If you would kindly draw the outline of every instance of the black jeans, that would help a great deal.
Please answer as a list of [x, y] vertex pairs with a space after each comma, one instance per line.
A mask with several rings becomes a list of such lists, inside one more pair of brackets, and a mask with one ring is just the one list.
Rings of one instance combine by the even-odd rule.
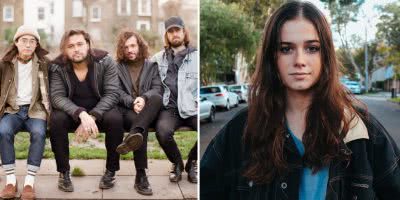
[[[57, 172], [64, 172], [70, 170], [69, 159], [69, 147], [68, 132], [76, 130], [80, 123], [75, 122], [68, 114], [62, 111], [58, 110], [53, 110], [50, 117], [50, 139], [53, 153], [54, 151], [57, 167]], [[104, 113], [102, 118], [100, 121], [96, 120], [96, 123], [100, 131], [104, 131], [106, 133], [105, 144], [107, 152], [106, 168], [111, 171], [117, 171], [120, 169], [119, 160], [120, 156], [116, 151], [116, 147], [122, 142], [123, 136], [123, 122], [122, 115], [117, 109], [113, 109], [109, 111]]]
[[[189, 126], [197, 132], [197, 116], [194, 116], [184, 119], [179, 116], [179, 111], [176, 109], [163, 109], [160, 113], [158, 119], [156, 123], [156, 136], [159, 143], [162, 148], [170, 161], [177, 164], [182, 161], [182, 157], [173, 136], [176, 129], [180, 126], [184, 125]], [[192, 148], [188, 156], [188, 160], [197, 160], [197, 141]]]
[[146, 103], [142, 111], [138, 114], [132, 110], [125, 108], [120, 107], [120, 110], [123, 116], [124, 127], [126, 131], [127, 130], [134, 131], [135, 128], [141, 128], [143, 131], [142, 135], [143, 137], [143, 142], [140, 148], [134, 151], [134, 160], [136, 169], [144, 169], [148, 168], [147, 157], [147, 148], [148, 128], [152, 123], [157, 116], [160, 110], [162, 103], [162, 98], [158, 96], [152, 96], [146, 100]]

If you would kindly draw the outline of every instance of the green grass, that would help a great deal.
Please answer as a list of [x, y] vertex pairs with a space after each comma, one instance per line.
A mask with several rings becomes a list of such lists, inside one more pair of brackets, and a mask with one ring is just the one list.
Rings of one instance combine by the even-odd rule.
[[[74, 134], [69, 134], [70, 148], [70, 159], [106, 159], [106, 152], [104, 143], [105, 139], [105, 134], [101, 133], [95, 140], [98, 144], [96, 145], [92, 144], [72, 145], [71, 142], [74, 138]], [[197, 139], [197, 132], [192, 131], [188, 132], [176, 132], [174, 138], [177, 143], [182, 155], [184, 159], [187, 159], [187, 155]], [[15, 150], [17, 159], [27, 159], [29, 146], [29, 133], [21, 132], [16, 135], [15, 140]], [[166, 155], [159, 145], [154, 132], [150, 132], [148, 139], [148, 147], [147, 154], [149, 159], [167, 159]], [[45, 148], [44, 154], [43, 158], [49, 158], [54, 159], [54, 155], [51, 149], [49, 138], [47, 138]], [[121, 160], [131, 160], [133, 157], [133, 153], [129, 153], [125, 155], [121, 155]]]
[[78, 167], [74, 167], [71, 174], [72, 176], [79, 177], [85, 176], [85, 175], [84, 171], [80, 168]]
[[397, 103], [400, 103], [400, 97], [396, 97], [398, 98], [393, 98], [389, 100]]

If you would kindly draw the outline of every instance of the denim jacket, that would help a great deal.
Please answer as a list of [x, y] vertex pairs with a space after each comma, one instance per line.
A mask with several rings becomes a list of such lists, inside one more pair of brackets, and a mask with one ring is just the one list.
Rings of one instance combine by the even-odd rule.
[[[198, 51], [196, 50], [186, 55], [181, 66], [179, 67], [178, 74], [178, 94], [177, 101], [179, 113], [182, 118], [186, 118], [197, 115], [197, 111], [198, 75]], [[155, 54], [150, 60], [158, 63], [159, 71], [163, 87], [164, 87], [163, 100], [163, 105], [167, 107], [171, 91], [167, 86], [164, 81], [166, 77], [168, 68], [168, 62], [165, 53], [165, 49]]]
[[[247, 119], [247, 109], [244, 109], [229, 122], [217, 135], [211, 142], [202, 158], [200, 165], [200, 199], [241, 199], [284, 200], [282, 199], [294, 200], [299, 199], [299, 188], [302, 169], [304, 165], [295, 145], [294, 141], [290, 134], [286, 134], [284, 150], [289, 166], [288, 173], [278, 177], [268, 184], [257, 185], [241, 175], [246, 164], [246, 153], [243, 149], [242, 142], [242, 135]], [[360, 136], [359, 129], [353, 130], [352, 136], [342, 143], [340, 150], [350, 154], [351, 158], [349, 162], [335, 160], [330, 163], [328, 184], [327, 185], [326, 200], [372, 200], [376, 199], [383, 200], [396, 199], [400, 198], [400, 170], [399, 165], [400, 153], [398, 148], [383, 126], [370, 114], [366, 113], [367, 118], [361, 118], [368, 135]]]

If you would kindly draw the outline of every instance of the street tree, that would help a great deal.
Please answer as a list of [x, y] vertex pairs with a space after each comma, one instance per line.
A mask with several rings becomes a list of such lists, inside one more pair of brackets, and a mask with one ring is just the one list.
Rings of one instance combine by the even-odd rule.
[[325, 3], [326, 7], [329, 9], [331, 18], [332, 29], [338, 33], [341, 45], [340, 47], [343, 51], [343, 55], [347, 57], [346, 58], [351, 64], [355, 71], [357, 73], [364, 77], [361, 70], [361, 66], [355, 61], [354, 56], [352, 52], [355, 47], [351, 40], [355, 38], [350, 36], [347, 33], [347, 25], [351, 22], [356, 22], [360, 7], [364, 2], [364, 0], [321, 0], [321, 2]]
[[201, 76], [201, 81], [204, 86], [216, 80], [216, 77], [218, 73], [222, 74], [231, 72], [235, 62], [235, 56], [239, 53], [241, 53], [249, 64], [255, 55], [257, 42], [260, 34], [256, 31], [251, 19], [237, 4], [226, 4], [220, 1], [210, 0], [205, 0], [201, 2], [200, 11], [200, 22], [200, 42]]
[[400, 71], [400, 3], [394, 2], [386, 5], [380, 8], [381, 12], [380, 21], [377, 25], [378, 30], [377, 33], [377, 38], [381, 40], [385, 44], [380, 48], [381, 54], [385, 55], [384, 64], [387, 65], [393, 65], [395, 73], [398, 75], [393, 78], [398, 78]]

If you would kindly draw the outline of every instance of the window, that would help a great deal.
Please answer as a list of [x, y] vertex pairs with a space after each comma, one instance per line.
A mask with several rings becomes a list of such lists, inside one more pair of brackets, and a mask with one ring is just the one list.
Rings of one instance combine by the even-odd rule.
[[72, 3], [72, 17], [82, 17], [83, 15], [83, 4], [82, 0], [73, 0]]
[[39, 7], [38, 10], [38, 20], [44, 20], [45, 18], [45, 9], [43, 7]]
[[50, 2], [50, 14], [54, 14], [54, 2], [52, 2], [54, 1]]
[[119, 16], [130, 16], [131, 14], [131, 0], [117, 0], [117, 11]]
[[14, 8], [11, 4], [10, 6], [4, 6], [3, 9], [3, 21], [6, 22], [13, 22], [14, 20]]
[[138, 15], [141, 16], [151, 16], [151, 0], [138, 0]]
[[150, 22], [148, 21], [144, 21], [141, 20], [137, 21], [137, 24], [136, 29], [139, 31], [146, 30], [144, 31], [149, 31], [150, 29]]
[[90, 21], [93, 22], [97, 22], [101, 21], [101, 7], [99, 6], [92, 6], [90, 10]]

